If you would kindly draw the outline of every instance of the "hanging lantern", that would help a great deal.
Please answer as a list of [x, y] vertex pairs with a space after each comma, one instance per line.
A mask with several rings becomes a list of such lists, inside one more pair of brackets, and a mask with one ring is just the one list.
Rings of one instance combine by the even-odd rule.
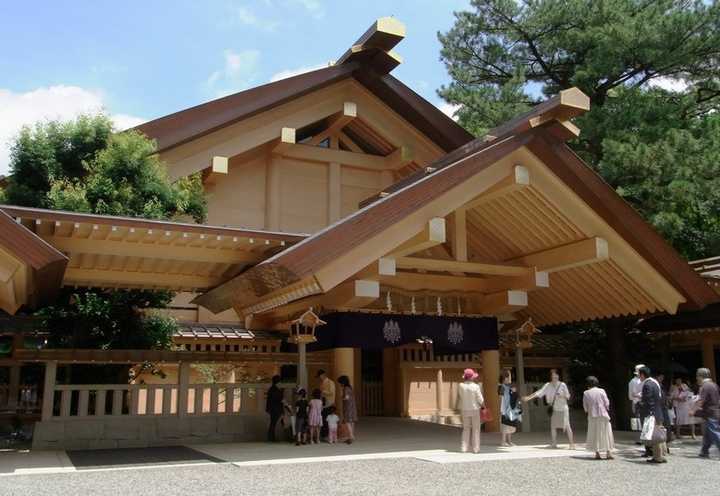
[[528, 349], [532, 347], [532, 336], [536, 333], [540, 333], [540, 330], [532, 323], [532, 318], [528, 318], [526, 322], [521, 325], [516, 331], [516, 347], [524, 349]]
[[416, 314], [416, 305], [415, 298], [413, 295], [411, 298], [411, 314], [414, 315]]
[[317, 327], [327, 323], [313, 312], [313, 308], [311, 307], [299, 317], [290, 323], [290, 336], [288, 341], [295, 344], [308, 343], [316, 342], [315, 332]]

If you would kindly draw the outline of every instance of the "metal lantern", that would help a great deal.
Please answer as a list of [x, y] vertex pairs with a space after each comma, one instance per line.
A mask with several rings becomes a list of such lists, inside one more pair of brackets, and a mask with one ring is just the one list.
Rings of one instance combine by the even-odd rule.
[[315, 332], [317, 327], [326, 324], [318, 315], [313, 312], [313, 308], [311, 307], [299, 317], [290, 322], [290, 333], [289, 342], [296, 344], [304, 344], [316, 342]]
[[536, 333], [540, 333], [540, 331], [533, 323], [531, 318], [528, 318], [526, 322], [521, 325], [516, 331], [516, 348], [528, 349], [532, 347], [532, 336]]

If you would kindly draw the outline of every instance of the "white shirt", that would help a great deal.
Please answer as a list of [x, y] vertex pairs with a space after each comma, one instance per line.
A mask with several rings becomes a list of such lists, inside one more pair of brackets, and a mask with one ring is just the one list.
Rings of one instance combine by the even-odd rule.
[[632, 401], [633, 405], [637, 404], [640, 401], [641, 397], [643, 381], [637, 376], [635, 376], [629, 381], [628, 388], [628, 397], [630, 401]]
[[340, 420], [339, 416], [335, 414], [331, 414], [327, 416], [327, 422], [329, 427], [337, 427], [338, 424]]
[[482, 393], [482, 389], [480, 385], [471, 381], [465, 381], [458, 385], [458, 400], [457, 405], [461, 411], [477, 411], [482, 407], [484, 400]]
[[539, 397], [543, 396], [548, 405], [552, 405], [554, 411], [563, 411], [568, 410], [568, 401], [570, 397], [569, 389], [567, 387], [565, 383], [561, 382], [554, 383], [550, 382], [545, 384], [542, 388], [532, 394], [528, 397], [528, 401]]

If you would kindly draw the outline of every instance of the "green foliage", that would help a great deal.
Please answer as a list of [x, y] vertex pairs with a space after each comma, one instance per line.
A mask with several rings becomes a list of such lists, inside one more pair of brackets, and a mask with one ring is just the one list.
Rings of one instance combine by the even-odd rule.
[[43, 322], [43, 326], [51, 331], [48, 344], [49, 348], [137, 349], [170, 349], [172, 342], [172, 337], [177, 328], [177, 323], [172, 318], [148, 312], [149, 309], [166, 307], [172, 297], [171, 293], [134, 290], [96, 290], [92, 289], [76, 290], [66, 288], [61, 292], [54, 305], [43, 308], [37, 313]]
[[[720, 107], [720, 3], [685, 0], [537, 0], [522, 2], [511, 0], [473, 0], [471, 12], [458, 12], [452, 30], [438, 36], [443, 46], [441, 54], [453, 81], [439, 92], [448, 102], [460, 105], [457, 118], [464, 127], [479, 135], [558, 91], [576, 86], [591, 97], [591, 111], [577, 121], [583, 133], [571, 146], [682, 253], [689, 259], [715, 255], [720, 248], [720, 144], [718, 111]], [[653, 82], [675, 83], [675, 91], [658, 88]]]
[[[206, 204], [200, 176], [194, 175], [172, 183], [156, 153], [155, 143], [133, 131], [114, 134], [110, 119], [106, 115], [81, 116], [70, 122], [49, 121], [23, 128], [11, 148], [11, 172], [1, 201], [17, 205], [91, 213], [159, 219], [170, 219], [189, 216], [199, 223], [205, 220]], [[53, 305], [38, 311], [49, 333], [49, 347], [64, 347], [112, 349], [170, 349], [176, 326], [174, 319], [148, 312], [149, 308], [163, 308], [170, 302], [172, 292], [124, 291], [86, 289], [82, 290], [63, 290]], [[120, 376], [127, 377], [127, 367], [120, 367]], [[88, 372], [89, 378], [98, 373]]]
[[206, 217], [206, 203], [199, 174], [171, 183], [164, 166], [156, 154], [155, 144], [137, 132], [129, 131], [113, 135], [111, 121], [103, 115], [81, 117], [69, 122], [46, 122], [22, 129], [11, 149], [11, 172], [5, 194], [5, 201], [12, 204], [101, 214], [163, 219], [188, 216], [201, 223]]

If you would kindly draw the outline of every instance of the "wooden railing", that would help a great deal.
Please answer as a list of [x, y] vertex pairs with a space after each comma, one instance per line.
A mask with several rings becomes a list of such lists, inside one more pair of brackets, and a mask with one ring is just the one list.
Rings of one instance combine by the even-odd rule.
[[11, 393], [11, 387], [7, 384], [0, 384], [0, 411], [23, 412], [32, 412], [39, 411], [40, 407], [38, 392], [38, 386], [30, 384], [23, 385], [19, 385], [17, 391], [17, 397], [12, 402]]
[[[255, 413], [265, 413], [266, 394], [269, 384], [211, 383], [213, 384], [189, 384], [185, 389], [177, 384], [144, 384], [140, 385], [126, 384], [102, 385], [56, 385], [53, 392], [52, 413], [48, 418], [66, 419], [72, 417], [131, 416], [168, 416], [172, 415], [187, 416], [220, 414]], [[291, 386], [283, 385], [286, 390]]]
[[451, 354], [435, 355], [432, 348], [416, 347], [405, 347], [400, 350], [400, 358], [402, 362], [430, 362], [444, 364], [461, 364], [476, 363], [480, 362], [480, 355], [470, 353], [462, 354]]

